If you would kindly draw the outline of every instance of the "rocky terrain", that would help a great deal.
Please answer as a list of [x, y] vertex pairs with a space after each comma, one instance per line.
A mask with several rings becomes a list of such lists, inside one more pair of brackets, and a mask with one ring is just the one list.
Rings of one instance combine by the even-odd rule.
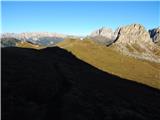
[[156, 29], [149, 30], [150, 36], [152, 38], [153, 42], [160, 46], [160, 27], [158, 28], [154, 28]]
[[138, 24], [134, 24], [126, 26], [120, 28], [116, 30], [117, 37], [112, 45], [116, 48], [115, 49], [121, 52], [126, 55], [130, 56], [144, 60], [147, 60], [155, 62], [160, 63], [160, 49], [152, 40], [149, 33], [142, 25]]
[[1, 103], [2, 107], [2, 111], [1, 115], [3, 120], [74, 120], [135, 120], [160, 120], [160, 103], [159, 105], [160, 97], [160, 91], [141, 84], [129, 81], [100, 70], [78, 59], [73, 55], [65, 50], [57, 47], [48, 48], [40, 50], [19, 48], [2, 48], [2, 80], [1, 84], [2, 90]]
[[114, 33], [111, 29], [103, 28], [102, 28], [92, 33], [91, 32], [90, 38], [99, 43], [101, 43], [107, 45], [111, 45], [115, 47], [115, 49], [125, 55], [134, 57], [139, 59], [152, 61], [155, 62], [160, 63], [160, 47], [158, 47], [160, 39], [160, 35], [159, 28], [147, 31], [144, 26], [143, 26], [139, 24], [132, 24], [127, 26], [119, 27]]
[[102, 27], [102, 28], [95, 31], [91, 33], [92, 34], [88, 37], [99, 43], [106, 44], [104, 45], [109, 45], [113, 43], [116, 37], [116, 36], [112, 30], [113, 29]]

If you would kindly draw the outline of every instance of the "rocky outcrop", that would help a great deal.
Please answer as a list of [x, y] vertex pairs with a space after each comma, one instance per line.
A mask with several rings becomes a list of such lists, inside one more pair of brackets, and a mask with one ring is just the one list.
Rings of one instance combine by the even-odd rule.
[[117, 37], [114, 44], [113, 45], [115, 49], [123, 53], [124, 54], [145, 60], [153, 61], [156, 62], [160, 63], [160, 48], [152, 42], [152, 40], [149, 33], [145, 28], [145, 27], [139, 24], [133, 24], [119, 28], [115, 31], [115, 34]]
[[151, 30], [149, 30], [150, 36], [152, 38], [153, 42], [160, 46], [160, 27], [156, 28]]
[[115, 33], [111, 30], [113, 29], [103, 27], [102, 28], [95, 31], [91, 33], [90, 37], [97, 42], [100, 43], [107, 45], [108, 45], [112, 44], [116, 37], [114, 34]]
[[101, 36], [105, 37], [109, 39], [114, 39], [114, 31], [113, 33], [112, 29], [103, 27], [102, 28], [95, 31], [91, 33], [92, 38], [93, 37], [97, 36]]
[[133, 24], [131, 25], [125, 26], [117, 29], [115, 32], [116, 35], [117, 33], [116, 43], [119, 44], [119, 43], [123, 44], [127, 44], [142, 43], [151, 43], [152, 41], [150, 38], [150, 36], [148, 32], [144, 27], [145, 26], [143, 26], [139, 24]]

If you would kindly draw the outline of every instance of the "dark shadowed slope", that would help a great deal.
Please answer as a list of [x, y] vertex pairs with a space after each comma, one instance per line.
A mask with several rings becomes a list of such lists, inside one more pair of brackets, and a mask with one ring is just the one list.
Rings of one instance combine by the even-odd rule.
[[103, 72], [84, 62], [78, 59], [70, 53], [64, 50], [57, 47], [52, 48], [47, 48], [42, 50], [38, 50], [17, 48], [2, 48], [2, 120], [104, 120], [126, 120], [124, 119], [133, 120], [160, 120], [160, 91], [137, 83], [125, 80], [107, 73]]

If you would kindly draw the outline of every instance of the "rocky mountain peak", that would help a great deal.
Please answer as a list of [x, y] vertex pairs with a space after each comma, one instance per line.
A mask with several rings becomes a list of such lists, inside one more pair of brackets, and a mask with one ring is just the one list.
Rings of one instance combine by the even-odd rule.
[[102, 44], [108, 45], [112, 44], [116, 37], [114, 34], [114, 33], [111, 28], [107, 28], [103, 27], [91, 33], [90, 37], [95, 41]]
[[91, 33], [92, 38], [93, 37], [97, 36], [101, 36], [109, 39], [113, 39], [114, 37], [114, 33], [111, 28], [107, 28], [103, 27]]
[[145, 43], [143, 42], [151, 43], [152, 41], [150, 38], [150, 36], [148, 32], [145, 28], [145, 27], [139, 24], [130, 24], [132, 25], [125, 26], [117, 29], [115, 33], [117, 37], [116, 40], [116, 42], [117, 44], [121, 43], [125, 44], [138, 43]]
[[[133, 24], [119, 28], [115, 31], [116, 39], [112, 45], [116, 48], [115, 49], [126, 55], [141, 59], [146, 60], [152, 61], [160, 63], [160, 57], [158, 51], [160, 50], [158, 46], [154, 44], [151, 38], [149, 33], [145, 28], [145, 27], [139, 24]], [[158, 52], [155, 52], [156, 51]]]

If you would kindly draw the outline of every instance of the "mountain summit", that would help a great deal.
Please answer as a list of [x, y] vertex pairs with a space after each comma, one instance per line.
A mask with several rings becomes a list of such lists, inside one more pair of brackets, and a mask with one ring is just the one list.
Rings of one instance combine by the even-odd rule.
[[112, 44], [115, 48], [117, 50], [126, 55], [141, 59], [146, 60], [152, 61], [160, 63], [160, 54], [159, 56], [160, 49], [152, 40], [149, 33], [145, 28], [145, 27], [139, 24], [130, 24], [132, 25], [125, 26], [117, 29], [115, 32], [117, 35], [117, 37], [113, 44]]
[[159, 28], [148, 31], [146, 29], [143, 25], [139, 24], [132, 24], [130, 25], [129, 25], [117, 28], [115, 32], [113, 31], [111, 30], [113, 29], [103, 27], [91, 33], [90, 37], [92, 40], [105, 45], [110, 46], [110, 45], [114, 47], [117, 51], [128, 56], [130, 56], [144, 60], [147, 60], [160, 63], [160, 48], [156, 45], [159, 45], [160, 43], [160, 30]]
[[119, 43], [124, 44], [134, 44], [138, 43], [136, 44], [147, 43], [152, 43], [152, 41], [150, 37], [149, 33], [145, 28], [145, 27], [139, 24], [130, 24], [132, 25], [125, 26], [117, 29], [115, 32], [117, 34], [116, 43], [119, 44]]
[[97, 36], [101, 36], [105, 37], [109, 39], [114, 39], [115, 38], [114, 33], [111, 28], [107, 28], [103, 27], [91, 33], [92, 38], [93, 37]]
[[91, 38], [95, 41], [99, 43], [106, 44], [107, 45], [111, 45], [109, 44], [113, 43], [114, 39], [115, 41], [116, 35], [115, 37], [114, 33], [111, 28], [107, 28], [103, 27], [91, 33], [90, 38]]

